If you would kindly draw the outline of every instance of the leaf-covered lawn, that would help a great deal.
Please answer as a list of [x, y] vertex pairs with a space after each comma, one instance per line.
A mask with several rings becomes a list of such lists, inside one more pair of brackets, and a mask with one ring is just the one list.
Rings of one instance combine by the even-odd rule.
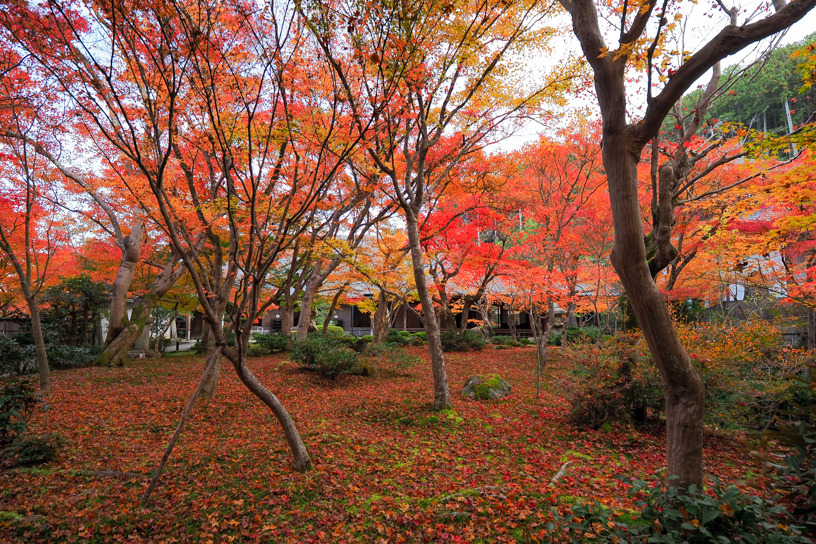
[[[431, 411], [431, 369], [421, 348], [413, 348], [424, 360], [402, 376], [384, 373], [370, 377], [342, 377], [331, 383], [301, 370], [282, 355], [251, 359], [249, 364], [292, 413], [312, 457], [314, 469], [304, 476], [289, 470], [290, 455], [275, 419], [238, 381], [229, 367], [223, 369], [217, 398], [197, 405], [147, 510], [138, 503], [204, 365], [201, 356], [132, 362], [125, 368], [93, 368], [56, 372], [47, 411], [40, 411], [31, 428], [36, 433], [58, 432], [66, 440], [58, 462], [43, 467], [10, 470], [0, 476], [0, 542], [315, 542], [531, 541], [542, 534], [552, 505], [564, 508], [582, 496], [626, 509], [625, 488], [613, 475], [645, 477], [664, 467], [663, 436], [623, 427], [605, 431], [576, 431], [565, 423], [567, 406], [557, 387], [567, 369], [556, 361], [547, 370], [543, 398], [535, 399], [534, 356], [531, 348], [446, 355], [454, 410], [441, 413]], [[735, 440], [708, 436], [707, 471], [733, 482], [754, 467]], [[513, 384], [513, 395], [501, 401], [479, 402], [461, 397], [459, 389], [470, 374], [496, 372]], [[551, 479], [568, 460], [565, 475], [552, 486]]]

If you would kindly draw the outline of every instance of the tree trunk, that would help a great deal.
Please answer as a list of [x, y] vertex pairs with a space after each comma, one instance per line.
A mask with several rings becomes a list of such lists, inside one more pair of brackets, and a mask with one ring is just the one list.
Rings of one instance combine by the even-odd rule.
[[83, 312], [81, 329], [80, 338], [80, 345], [84, 347], [87, 345], [87, 336], [89, 328], [90, 311], [87, 307], [83, 307]]
[[468, 327], [470, 310], [472, 306], [473, 302], [471, 297], [466, 295], [463, 300], [462, 317], [459, 332], [460, 336], [464, 336], [464, 334]]
[[259, 382], [255, 376], [246, 365], [245, 355], [238, 361], [233, 361], [233, 365], [239, 378], [251, 392], [257, 396], [262, 402], [270, 408], [280, 423], [293, 456], [293, 469], [298, 472], [306, 472], [311, 469], [311, 463], [309, 455], [294, 423], [289, 413], [275, 395]]
[[105, 348], [128, 326], [127, 309], [127, 301], [128, 295], [135, 271], [139, 261], [144, 234], [144, 225], [137, 221], [130, 233], [131, 234], [123, 239], [122, 258], [118, 271], [113, 283], [109, 311], [109, 326], [105, 342]]
[[323, 325], [321, 333], [325, 335], [339, 300], [348, 284], [339, 289], [336, 293], [333, 298], [329, 308], [328, 313]]
[[281, 313], [281, 333], [287, 336], [287, 350], [291, 350], [293, 347], [293, 343], [291, 337], [291, 330], [293, 325], [294, 317], [293, 302], [287, 297], [284, 304], [280, 309]]
[[508, 326], [510, 330], [511, 336], [514, 340], [518, 340], [516, 327], [515, 320], [515, 309], [511, 304], [508, 308]]
[[[211, 399], [215, 397], [221, 369], [221, 357], [219, 356], [213, 363], [210, 370], [206, 375], [200, 396], [205, 399]], [[209, 341], [207, 350], [208, 366], [211, 358], [219, 351], [213, 337]], [[225, 296], [216, 308], [217, 316], [223, 316], [226, 309], [227, 300]], [[210, 335], [212, 336], [212, 330], [210, 327]]]
[[49, 363], [48, 363], [38, 304], [35, 296], [30, 296], [26, 298], [30, 314], [35, 347], [36, 358], [38, 366], [39, 382], [40, 389], [47, 394], [51, 388]]
[[221, 349], [216, 346], [212, 336], [209, 341], [209, 346], [207, 350], [207, 359], [205, 375], [202, 377], [203, 383], [198, 397], [207, 400], [214, 398], [217, 391], [217, 385], [219, 381], [221, 368]]
[[139, 300], [134, 306], [131, 312], [131, 316], [125, 328], [119, 331], [112, 341], [106, 344], [99, 356], [97, 356], [96, 364], [100, 366], [124, 366], [128, 353], [144, 331], [146, 320], [150, 315], [155, 306], [156, 302], [153, 297], [148, 296]]
[[[121, 319], [125, 326], [113, 336], [110, 334], [115, 322], [111, 321], [105, 345], [96, 360], [96, 364], [102, 366], [123, 366], [126, 359], [127, 353], [141, 335], [144, 328], [145, 320], [150, 314], [159, 300], [171, 289], [186, 270], [184, 266], [174, 266], [179, 262], [174, 254], [157, 277], [150, 287], [150, 291], [136, 300], [132, 309], [130, 320], [127, 316], [126, 307]], [[202, 340], [207, 337], [203, 334]]]
[[432, 299], [427, 285], [417, 223], [416, 218], [409, 215], [406, 222], [411, 256], [415, 281], [422, 308], [422, 319], [428, 343], [434, 381], [434, 410], [441, 410], [449, 408], [451, 403], [445, 364], [440, 335], [440, 331]]
[[378, 297], [378, 302], [377, 307], [372, 318], [372, 336], [373, 334], [372, 344], [377, 345], [381, 344], [385, 340], [387, 325], [387, 294], [384, 289], [381, 288]]
[[629, 145], [627, 130], [611, 130], [605, 118], [603, 156], [609, 182], [609, 191], [615, 231], [615, 243], [610, 260], [620, 277], [630, 304], [661, 374], [666, 404], [668, 475], [678, 477], [673, 483], [685, 488], [693, 483], [701, 488], [703, 475], [703, 439], [704, 389], [700, 374], [692, 365], [675, 332], [668, 308], [653, 279], [647, 262], [638, 196], [637, 171], [639, 152]]
[[816, 310], [810, 306], [807, 311], [807, 349], [812, 350], [816, 349]]
[[318, 258], [312, 271], [305, 285], [301, 301], [301, 307], [300, 318], [297, 326], [296, 337], [297, 340], [302, 340], [306, 338], [308, 334], [311, 321], [311, 312], [315, 296], [319, 287], [323, 282], [323, 277], [322, 273], [323, 265], [323, 260]]

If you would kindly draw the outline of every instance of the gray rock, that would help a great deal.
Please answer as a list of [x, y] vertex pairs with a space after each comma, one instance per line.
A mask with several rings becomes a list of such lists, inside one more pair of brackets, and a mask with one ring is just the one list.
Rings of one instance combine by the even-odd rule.
[[504, 380], [496, 375], [484, 377], [476, 375], [467, 379], [462, 390], [463, 395], [473, 399], [488, 400], [496, 400], [505, 397], [510, 394], [512, 387]]

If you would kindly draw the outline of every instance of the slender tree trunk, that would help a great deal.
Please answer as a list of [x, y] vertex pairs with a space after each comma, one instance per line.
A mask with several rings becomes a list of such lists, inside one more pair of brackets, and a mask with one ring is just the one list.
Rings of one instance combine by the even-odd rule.
[[325, 335], [327, 331], [328, 327], [338, 303], [340, 297], [343, 293], [345, 289], [348, 284], [339, 289], [336, 293], [333, 298], [326, 318], [323, 325], [321, 333]]
[[427, 285], [416, 217], [408, 216], [406, 223], [415, 281], [423, 311], [422, 318], [426, 333], [431, 360], [434, 383], [434, 410], [440, 410], [449, 408], [451, 403], [444, 357], [442, 350], [440, 332], [432, 299]]
[[387, 294], [384, 289], [381, 288], [378, 294], [378, 304], [372, 318], [372, 336], [373, 334], [372, 344], [377, 345], [381, 344], [385, 340], [387, 324]]
[[294, 319], [294, 315], [293, 302], [287, 297], [283, 306], [280, 308], [281, 312], [281, 333], [287, 336], [287, 350], [291, 350], [293, 346], [291, 338], [291, 331]]
[[510, 330], [511, 335], [514, 340], [518, 340], [517, 329], [516, 330], [515, 317], [516, 313], [514, 308], [511, 304], [508, 308], [508, 326]]
[[615, 242], [611, 260], [620, 277], [635, 315], [661, 374], [666, 404], [668, 475], [679, 477], [674, 483], [684, 488], [692, 484], [702, 486], [703, 470], [703, 443], [704, 389], [700, 374], [692, 365], [675, 332], [667, 305], [653, 280], [647, 263], [638, 196], [637, 173], [639, 150], [630, 148], [626, 130], [611, 131], [605, 118], [603, 156], [609, 182], [609, 191], [615, 229]]
[[459, 332], [460, 336], [464, 336], [464, 334], [468, 327], [470, 310], [472, 306], [472, 298], [466, 295], [463, 300], [462, 318]]
[[40, 315], [38, 304], [35, 296], [30, 296], [26, 298], [30, 313], [32, 328], [32, 332], [34, 339], [36, 359], [38, 364], [39, 384], [41, 390], [46, 393], [51, 389], [50, 371], [41, 324]]
[[812, 350], [816, 349], [816, 310], [810, 306], [807, 311], [807, 349]]
[[324, 279], [322, 274], [323, 266], [323, 260], [318, 258], [312, 271], [306, 283], [301, 300], [301, 308], [300, 319], [297, 326], [296, 339], [301, 340], [305, 339], [308, 334], [311, 321], [311, 313], [316, 293]]
[[311, 459], [291, 416], [276, 396], [263, 385], [247, 367], [244, 354], [239, 361], [233, 361], [233, 365], [239, 378], [251, 392], [257, 396], [266, 406], [270, 408], [282, 427], [288, 444], [293, 455], [293, 469], [298, 472], [308, 472], [311, 468]]
[[87, 335], [89, 328], [90, 312], [88, 308], [84, 306], [83, 311], [81, 330], [80, 337], [80, 345], [84, 347], [87, 345]]

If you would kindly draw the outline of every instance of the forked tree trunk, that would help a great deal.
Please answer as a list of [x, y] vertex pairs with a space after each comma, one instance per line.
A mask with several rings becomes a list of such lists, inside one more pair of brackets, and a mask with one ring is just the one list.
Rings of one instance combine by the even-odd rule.
[[691, 484], [702, 485], [703, 467], [704, 388], [700, 373], [693, 367], [675, 332], [668, 307], [652, 278], [647, 261], [638, 196], [637, 169], [639, 150], [631, 147], [626, 131], [610, 131], [605, 123], [604, 132], [603, 157], [609, 183], [609, 192], [615, 232], [615, 242], [611, 257], [611, 261], [621, 280], [633, 310], [661, 375], [666, 406], [668, 474], [677, 477], [676, 483], [684, 488]]
[[[328, 277], [339, 265], [343, 260], [340, 258], [336, 258], [324, 265], [322, 258], [317, 260], [315, 267], [305, 285], [301, 301], [301, 315], [305, 313], [310, 316], [313, 303], [318, 290]], [[306, 338], [310, 329], [311, 319], [299, 321], [297, 328], [296, 339], [301, 340]]]
[[97, 356], [96, 364], [102, 366], [122, 366], [125, 362], [129, 351], [144, 331], [145, 322], [158, 302], [175, 284], [185, 272], [184, 266], [175, 266], [178, 260], [171, 258], [157, 277], [150, 287], [150, 291], [136, 301], [132, 309], [130, 318], [128, 318], [126, 310], [121, 314], [120, 323], [121, 327], [116, 334], [110, 334], [115, 321], [111, 320], [106, 342], [102, 352]]
[[434, 400], [433, 404], [435, 411], [450, 408], [451, 402], [439, 327], [431, 296], [427, 284], [416, 217], [408, 216], [406, 223], [415, 282], [422, 307], [422, 320], [424, 325], [430, 353], [434, 383]]
[[127, 299], [135, 271], [139, 261], [144, 234], [144, 225], [138, 222], [133, 228], [130, 235], [124, 238], [123, 242], [121, 262], [112, 286], [111, 301], [109, 308], [109, 326], [105, 341], [105, 349], [112, 343], [121, 332], [128, 327], [127, 306]]

